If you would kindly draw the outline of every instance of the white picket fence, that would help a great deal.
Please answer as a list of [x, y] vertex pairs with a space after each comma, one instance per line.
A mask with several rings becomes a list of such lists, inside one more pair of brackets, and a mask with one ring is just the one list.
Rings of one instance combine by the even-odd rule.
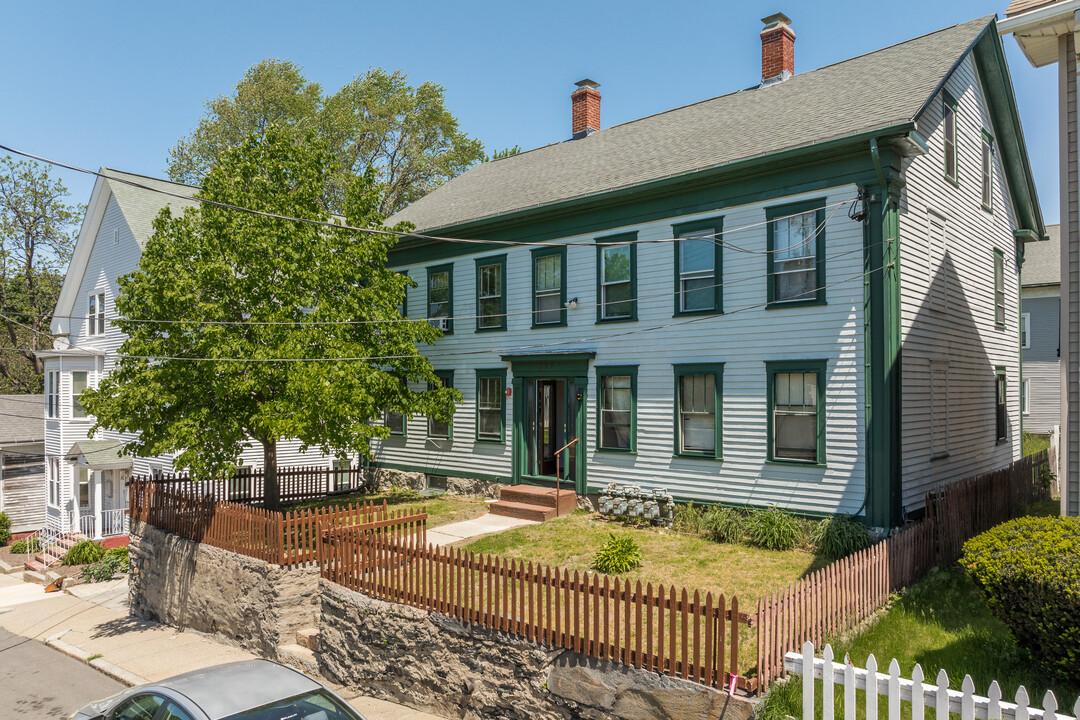
[[856, 716], [856, 689], [865, 692], [865, 720], [877, 720], [879, 696], [887, 696], [888, 720], [901, 720], [901, 701], [911, 702], [910, 720], [924, 720], [926, 708], [930, 708], [935, 714], [935, 720], [948, 720], [950, 713], [959, 714], [963, 720], [1075, 720], [1080, 714], [1080, 697], [1072, 708], [1073, 716], [1059, 714], [1057, 700], [1051, 691], [1046, 691], [1041, 709], [1029, 707], [1030, 698], [1023, 685], [1017, 690], [1014, 703], [1003, 701], [1000, 687], [995, 680], [988, 689], [988, 697], [975, 695], [974, 683], [969, 675], [965, 675], [960, 691], [950, 689], [948, 676], [944, 670], [939, 671], [935, 685], [923, 683], [923, 669], [916, 663], [910, 679], [901, 678], [898, 662], [893, 658], [887, 674], [878, 673], [876, 659], [872, 654], [867, 658], [867, 669], [856, 668], [851, 663], [834, 663], [832, 645], [826, 645], [821, 658], [816, 658], [814, 644], [806, 642], [802, 654], [790, 652], [785, 655], [785, 670], [803, 676], [803, 720], [815, 720], [815, 680], [822, 680], [822, 720], [834, 720], [835, 685], [840, 684], [844, 690], [844, 720], [854, 720]]

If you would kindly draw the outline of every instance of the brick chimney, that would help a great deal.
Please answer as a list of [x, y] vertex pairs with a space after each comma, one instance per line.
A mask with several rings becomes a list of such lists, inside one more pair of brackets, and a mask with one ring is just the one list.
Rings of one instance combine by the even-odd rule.
[[589, 79], [585, 79], [576, 83], [579, 89], [573, 92], [571, 96], [572, 106], [572, 139], [579, 139], [600, 129], [600, 106], [601, 96], [597, 89], [599, 84]]
[[785, 81], [794, 74], [794, 47], [795, 35], [790, 26], [791, 20], [782, 13], [777, 13], [761, 19], [765, 26], [760, 34], [762, 46], [762, 85]]

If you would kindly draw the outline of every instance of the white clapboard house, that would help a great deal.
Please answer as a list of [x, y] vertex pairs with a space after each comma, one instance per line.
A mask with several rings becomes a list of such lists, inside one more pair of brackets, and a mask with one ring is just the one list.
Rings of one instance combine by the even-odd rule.
[[794, 72], [794, 33], [786, 16], [774, 15], [762, 31], [762, 78], [750, 88], [601, 130], [597, 83], [583, 80], [572, 94], [572, 139], [473, 167], [388, 220], [412, 222], [417, 232], [392, 251], [391, 264], [416, 282], [405, 303], [409, 318], [429, 318], [446, 335], [426, 351], [443, 381], [465, 396], [450, 425], [388, 412], [392, 436], [378, 445], [373, 464], [386, 471], [547, 486], [555, 484], [594, 494], [613, 481], [669, 490], [676, 498], [736, 505], [778, 506], [806, 513], [852, 513], [884, 528], [921, 509], [925, 492], [934, 485], [1005, 465], [1021, 455], [1019, 277], [1024, 245], [1045, 235], [1005, 58], [993, 17], [978, 19], [813, 71]]

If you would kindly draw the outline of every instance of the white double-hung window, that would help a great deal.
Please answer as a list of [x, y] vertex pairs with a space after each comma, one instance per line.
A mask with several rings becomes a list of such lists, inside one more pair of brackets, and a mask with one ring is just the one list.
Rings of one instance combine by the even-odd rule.
[[105, 332], [105, 295], [102, 291], [88, 295], [87, 332], [87, 336], [103, 335]]
[[811, 303], [825, 303], [824, 279], [825, 217], [823, 202], [815, 201], [767, 209], [768, 229], [768, 262], [769, 287], [768, 300], [770, 304]]
[[71, 373], [71, 418], [83, 418], [87, 417], [86, 412], [81, 402], [81, 396], [88, 386], [88, 373], [85, 371], [76, 371]]

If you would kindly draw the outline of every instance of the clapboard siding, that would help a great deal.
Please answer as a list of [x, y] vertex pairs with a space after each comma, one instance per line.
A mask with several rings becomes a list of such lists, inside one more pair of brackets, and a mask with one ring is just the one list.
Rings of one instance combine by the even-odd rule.
[[1024, 415], [1024, 431], [1048, 435], [1060, 422], [1060, 362], [1029, 362], [1025, 360], [1023, 367], [1024, 376], [1029, 382], [1028, 414]]
[[[903, 503], [906, 510], [921, 508], [925, 492], [935, 485], [1006, 465], [1020, 454], [1018, 302], [1019, 280], [1012, 231], [1012, 207], [1000, 162], [995, 158], [992, 214], [981, 208], [981, 134], [984, 128], [994, 135], [973, 61], [969, 55], [946, 81], [945, 88], [957, 101], [958, 186], [944, 176], [943, 98], [939, 93], [918, 121], [919, 132], [928, 142], [929, 152], [905, 161], [905, 188], [901, 203], [902, 428]], [[931, 362], [948, 361], [948, 456], [931, 458]], [[995, 438], [995, 366], [1007, 368], [1009, 439], [999, 445]], [[1004, 252], [1006, 305], [1004, 330], [994, 327], [994, 248]], [[946, 225], [946, 248], [939, 267], [931, 267], [930, 222], [936, 218]], [[933, 293], [944, 293], [948, 300], [942, 310], [935, 305]]]
[[1061, 400], [1061, 386], [1059, 353], [1060, 337], [1060, 286], [1049, 288], [1024, 289], [1022, 293], [1022, 312], [1030, 316], [1029, 347], [1022, 350], [1023, 363], [1022, 370], [1023, 376], [1029, 382], [1028, 413], [1024, 415], [1024, 431], [1045, 434], [1060, 424]]
[[[376, 443], [375, 462], [395, 466], [421, 467], [434, 474], [481, 474], [507, 480], [511, 474], [512, 402], [507, 409], [507, 442], [504, 446], [475, 443], [475, 369], [507, 368], [509, 386], [513, 374], [499, 356], [506, 350], [555, 343], [537, 350], [595, 350], [589, 377], [586, 438], [588, 487], [595, 492], [614, 480], [667, 489], [679, 496], [738, 504], [772, 504], [809, 511], [854, 512], [861, 505], [865, 488], [864, 438], [862, 227], [848, 219], [845, 209], [827, 211], [827, 306], [764, 310], [767, 297], [765, 207], [824, 196], [830, 205], [855, 197], [855, 187], [840, 187], [832, 190], [622, 228], [605, 233], [636, 231], [640, 241], [671, 238], [672, 224], [722, 216], [727, 241], [754, 253], [724, 252], [724, 316], [673, 319], [673, 247], [669, 242], [637, 245], [638, 321], [614, 324], [596, 324], [596, 253], [591, 234], [563, 239], [590, 244], [567, 246], [567, 297], [580, 301], [564, 328], [531, 329], [531, 263], [529, 247], [507, 249], [508, 329], [501, 333], [474, 333], [475, 320], [463, 319], [427, 353], [437, 370], [455, 370], [454, 383], [465, 396], [455, 415], [452, 442], [429, 442], [423, 417], [409, 421], [407, 436]], [[766, 360], [827, 359], [827, 469], [766, 465]], [[673, 363], [723, 362], [723, 461], [673, 457]], [[638, 365], [637, 450], [634, 456], [596, 451], [596, 366]], [[454, 316], [475, 315], [475, 259], [496, 252], [454, 258]], [[407, 297], [411, 317], [425, 316], [426, 267], [402, 267], [418, 284]]]
[[0, 452], [0, 475], [3, 485], [0, 495], [3, 499], [3, 505], [0, 510], [7, 513], [12, 522], [11, 531], [16, 532], [26, 532], [40, 529], [44, 524], [45, 510], [44, 459], [42, 455], [34, 455]]

